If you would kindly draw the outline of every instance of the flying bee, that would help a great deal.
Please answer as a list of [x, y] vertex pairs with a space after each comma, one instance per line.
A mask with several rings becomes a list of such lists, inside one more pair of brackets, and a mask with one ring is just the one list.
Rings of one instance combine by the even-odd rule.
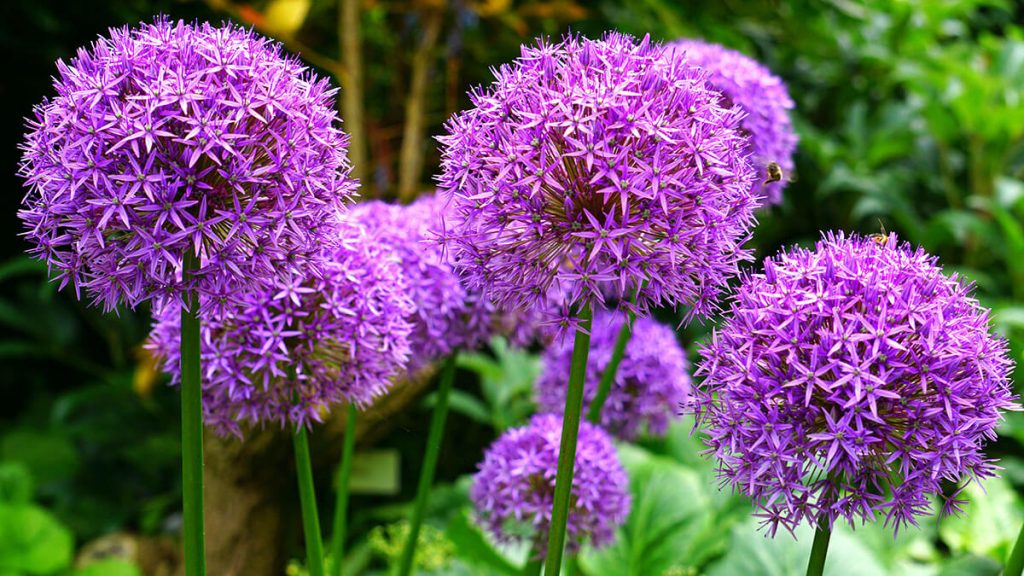
[[869, 237], [873, 241], [880, 246], [883, 247], [887, 244], [889, 237], [888, 233], [885, 228], [884, 224], [879, 218], [879, 223], [881, 232], [879, 233], [870, 234]]
[[772, 161], [767, 164], [766, 169], [766, 179], [762, 182], [765, 185], [783, 180], [785, 177], [784, 173], [779, 163]]

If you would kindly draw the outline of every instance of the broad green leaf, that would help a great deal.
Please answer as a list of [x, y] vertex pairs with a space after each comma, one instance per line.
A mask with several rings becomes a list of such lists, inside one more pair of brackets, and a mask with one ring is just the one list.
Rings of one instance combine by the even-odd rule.
[[0, 440], [0, 458], [7, 460], [20, 461], [28, 467], [36, 481], [41, 485], [71, 478], [78, 469], [80, 463], [77, 451], [67, 436], [52, 432], [40, 430], [19, 429], [9, 433]]
[[964, 515], [944, 518], [939, 522], [939, 534], [943, 542], [955, 553], [970, 553], [982, 556], [987, 556], [1000, 561], [1006, 558], [1016, 539], [1024, 518], [1021, 509], [1022, 504], [1020, 499], [1006, 480], [998, 477], [984, 480], [982, 485], [972, 482], [963, 492], [969, 503], [964, 508]]
[[485, 535], [469, 518], [470, 513], [469, 508], [464, 508], [453, 516], [446, 527], [445, 536], [455, 546], [456, 556], [459, 560], [480, 570], [485, 570], [489, 573], [513, 576], [519, 574], [519, 569], [493, 547]]
[[1002, 572], [1002, 565], [991, 558], [971, 555], [958, 557], [945, 563], [938, 574], [938, 576], [999, 576]]
[[[731, 544], [725, 557], [708, 571], [708, 576], [787, 576], [805, 573], [810, 553], [814, 532], [809, 526], [802, 526], [796, 530], [796, 540], [784, 531], [780, 531], [774, 539], [766, 536], [756, 520], [752, 520], [733, 528]], [[838, 529], [832, 534], [824, 571], [826, 576], [883, 576], [889, 574], [896, 576], [897, 572], [891, 572], [884, 567], [870, 549], [858, 540], [855, 534], [843, 529]]]
[[[620, 457], [630, 476], [633, 499], [631, 514], [625, 525], [618, 532], [616, 541], [606, 549], [595, 551], [587, 548], [580, 556], [580, 564], [584, 571], [590, 576], [610, 576], [624, 574], [650, 574], [659, 575], [671, 568], [700, 567], [728, 536], [726, 531], [718, 529], [709, 531], [714, 517], [712, 499], [708, 493], [709, 487], [699, 474], [666, 457], [658, 456], [628, 444], [619, 446]], [[708, 534], [720, 536], [718, 543]]]
[[0, 573], [6, 571], [20, 572], [33, 576], [51, 575], [70, 566], [73, 552], [73, 541], [71, 532], [46, 510], [32, 504], [10, 504], [0, 503]]
[[30, 470], [20, 462], [6, 461], [0, 463], [0, 503], [15, 504], [27, 504], [32, 501], [34, 492], [34, 485]]

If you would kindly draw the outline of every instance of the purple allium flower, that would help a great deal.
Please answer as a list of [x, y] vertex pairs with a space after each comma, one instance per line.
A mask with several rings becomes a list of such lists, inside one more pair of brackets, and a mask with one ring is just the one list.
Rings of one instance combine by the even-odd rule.
[[[408, 295], [399, 259], [388, 247], [369, 239], [363, 228], [343, 221], [338, 227], [340, 236], [330, 253], [304, 276], [292, 275], [280, 277], [274, 285], [244, 294], [238, 308], [204, 319], [201, 328], [201, 358], [203, 370], [203, 405], [206, 422], [222, 431], [240, 434], [239, 421], [259, 423], [270, 421], [305, 425], [318, 420], [332, 404], [347, 400], [363, 407], [385, 392], [408, 360], [411, 318], [415, 308]], [[172, 301], [155, 312], [155, 325], [148, 345], [164, 358], [163, 369], [179, 381], [179, 303]]]
[[786, 175], [793, 171], [793, 157], [798, 140], [788, 112], [795, 107], [784, 82], [761, 63], [737, 51], [698, 40], [683, 39], [668, 44], [667, 48], [690, 63], [706, 69], [710, 74], [709, 82], [723, 94], [727, 106], [738, 105], [747, 113], [740, 126], [750, 134], [749, 153], [760, 176], [757, 180], [755, 191], [759, 196], [765, 196], [767, 205], [781, 203], [782, 192], [788, 181], [784, 176], [780, 181], [765, 183], [766, 167], [771, 162], [777, 163]]
[[356, 204], [352, 210], [352, 218], [366, 226], [371, 237], [392, 247], [399, 256], [411, 296], [417, 307], [413, 333], [410, 343], [413, 359], [412, 370], [461, 348], [472, 348], [487, 340], [491, 333], [490, 318], [493, 308], [468, 293], [451, 267], [445, 260], [435, 234], [441, 227], [441, 202], [434, 196], [425, 196], [408, 206], [397, 205], [374, 201]]
[[[534, 416], [527, 426], [508, 430], [488, 448], [469, 492], [480, 522], [501, 542], [521, 541], [534, 544], [534, 551], [543, 554], [548, 537], [562, 424], [561, 415], [548, 414]], [[613, 540], [615, 531], [628, 517], [631, 502], [628, 479], [609, 436], [600, 427], [582, 421], [579, 434], [567, 527], [567, 548], [575, 552], [585, 541], [597, 547], [609, 544]]]
[[[113, 29], [67, 63], [58, 61], [57, 96], [37, 106], [24, 143], [20, 172], [29, 188], [20, 214], [33, 255], [46, 261], [62, 288], [70, 283], [80, 297], [81, 288], [108, 310], [122, 302], [132, 307], [152, 297], [178, 297], [185, 291], [197, 291], [209, 307], [227, 302], [241, 285], [300, 269], [328, 233], [322, 223], [335, 215], [355, 187], [346, 156], [347, 136], [338, 128], [333, 89], [269, 40], [229, 23], [221, 27], [160, 20], [134, 28]], [[199, 254], [201, 269], [182, 280], [183, 257], [186, 253]]]
[[743, 111], [721, 105], [721, 95], [707, 84], [707, 72], [680, 59], [666, 58], [662, 46], [611, 32], [599, 41], [571, 36], [556, 44], [541, 41], [536, 47], [523, 47], [520, 59], [497, 70], [495, 83], [470, 95], [474, 107], [450, 119], [442, 144], [441, 190], [451, 198], [445, 239], [452, 261], [471, 287], [483, 289], [497, 302], [510, 308], [544, 307], [553, 294], [569, 310], [582, 304], [603, 303], [609, 292], [623, 305], [638, 291], [637, 308], [642, 315], [652, 305], [687, 305], [689, 316], [709, 313], [726, 280], [750, 254], [741, 247], [749, 236], [758, 197], [752, 191], [755, 175], [746, 153], [749, 144], [740, 127]]
[[[631, 440], [645, 430], [652, 435], [663, 435], [668, 427], [670, 417], [677, 412], [678, 407], [688, 401], [691, 385], [686, 356], [672, 329], [650, 318], [638, 318], [633, 323], [630, 337], [610, 391], [601, 411], [601, 426], [620, 439]], [[598, 312], [593, 320], [584, 392], [584, 414], [597, 393], [601, 379], [611, 359], [620, 330], [626, 318], [623, 312]], [[572, 342], [562, 338], [546, 349], [542, 357], [543, 370], [536, 384], [536, 398], [541, 412], [561, 413], [564, 408], [572, 355]]]
[[882, 514], [896, 531], [929, 513], [929, 495], [943, 498], [942, 514], [956, 512], [964, 501], [958, 496], [967, 483], [994, 475], [995, 465], [981, 450], [994, 437], [1001, 410], [1016, 410], [1009, 377], [1012, 367], [1004, 340], [990, 334], [988, 312], [972, 297], [972, 286], [955, 276], [945, 276], [936, 259], [891, 235], [866, 237], [826, 234], [813, 251], [797, 248], [765, 260], [764, 273], [744, 275], [726, 322], [703, 349], [698, 372], [706, 378], [695, 391], [696, 414], [710, 452], [718, 458], [720, 476], [753, 499], [772, 535], [779, 525], [791, 530], [800, 522], [869, 521]]

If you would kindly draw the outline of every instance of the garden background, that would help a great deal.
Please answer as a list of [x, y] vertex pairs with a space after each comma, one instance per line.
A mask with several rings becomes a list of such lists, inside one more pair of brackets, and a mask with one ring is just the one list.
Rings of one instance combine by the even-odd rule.
[[[339, 4], [350, 0], [273, 0], [266, 2], [119, 0], [104, 2], [10, 0], [0, 8], [0, 44], [7, 71], [0, 83], [0, 163], [5, 192], [0, 200], [0, 464], [0, 574], [103, 576], [174, 574], [177, 566], [175, 535], [180, 526], [179, 397], [140, 346], [149, 328], [148, 309], [105, 315], [48, 284], [44, 265], [26, 258], [16, 214], [24, 190], [16, 173], [25, 116], [50, 89], [55, 60], [68, 57], [112, 26], [131, 25], [159, 14], [217, 22], [229, 17], [276, 38], [364, 105], [360, 116], [343, 100], [345, 126], [366, 153], [351, 152], [366, 198], [409, 199], [430, 188], [439, 158], [433, 139], [448, 116], [465, 106], [467, 89], [490, 80], [489, 67], [512, 60], [524, 41], [573, 30], [593, 37], [610, 28], [663, 40], [697, 36], [741, 50], [763, 62], [789, 84], [800, 145], [782, 205], [762, 211], [753, 239], [757, 260], [793, 243], [812, 244], [820, 230], [891, 231], [941, 257], [946, 268], [972, 279], [1019, 365], [1024, 353], [1024, 4], [969, 0], [792, 1], [674, 0], [421, 0], [357, 2], [364, 71], [353, 79], [340, 36]], [[580, 555], [580, 570], [587, 575], [790, 574], [802, 572], [810, 546], [810, 531], [768, 539], [754, 527], [748, 502], [719, 489], [711, 466], [701, 458], [687, 422], [679, 422], [666, 439], [621, 447], [634, 492], [633, 514], [611, 549]], [[486, 447], [500, 432], [525, 420], [531, 411], [530, 384], [538, 369], [536, 355], [495, 342], [491, 350], [462, 359], [420, 562], [421, 570], [439, 574], [512, 574], [510, 560], [490, 550], [470, 520], [466, 482]], [[1010, 413], [989, 453], [1001, 461], [1004, 476], [972, 489], [966, 517], [927, 521], [895, 538], [881, 526], [836, 530], [828, 562], [833, 574], [997, 574], [1024, 519], [1024, 413]], [[286, 438], [270, 429], [240, 444], [208, 435], [208, 533], [211, 574], [297, 574], [301, 549], [298, 508]], [[400, 547], [402, 522], [413, 493], [429, 417], [429, 375], [400, 388], [360, 422], [356, 481], [366, 488], [353, 499], [351, 568], [381, 573]], [[341, 423], [332, 421], [314, 435], [318, 485], [327, 496], [340, 447]], [[679, 333], [690, 354], [710, 327], [697, 324]]]

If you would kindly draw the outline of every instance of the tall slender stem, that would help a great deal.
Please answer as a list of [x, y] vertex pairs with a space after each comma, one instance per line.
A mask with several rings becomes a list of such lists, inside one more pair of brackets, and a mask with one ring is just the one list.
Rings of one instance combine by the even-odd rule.
[[810, 557], [807, 570], [807, 576], [822, 576], [823, 572], [831, 533], [827, 525], [826, 521], [820, 521], [815, 533]]
[[444, 362], [429, 432], [424, 460], [421, 470], [418, 488], [411, 519], [409, 533], [403, 549], [398, 572], [399, 576], [408, 576], [411, 572], [418, 536], [425, 512], [430, 489], [433, 482], [445, 426], [450, 394], [453, 384], [457, 353], [453, 353]]
[[308, 440], [308, 433], [304, 425], [297, 425], [293, 435], [296, 467], [307, 556], [307, 568], [310, 576], [325, 576], [322, 540], [318, 516], [315, 491]]
[[610, 392], [616, 376], [617, 370], [623, 358], [626, 347], [631, 335], [631, 327], [636, 315], [629, 311], [627, 320], [621, 327], [617, 337], [611, 358], [602, 375], [597, 392], [588, 409], [587, 420], [596, 424], [600, 424], [601, 413], [603, 406]]
[[592, 321], [592, 307], [588, 303], [579, 313], [580, 326], [576, 331], [564, 414], [553, 505], [546, 558], [546, 576], [557, 576], [560, 572], [569, 508], [575, 461], [576, 447], [582, 410], [583, 390], [590, 345], [590, 332]]
[[331, 549], [334, 562], [333, 576], [341, 576], [343, 572], [344, 556], [344, 546], [347, 535], [348, 491], [354, 453], [358, 411], [354, 403], [350, 403], [347, 411], [345, 435], [344, 434], [342, 457], [338, 473], [337, 492], [331, 545]]
[[[205, 549], [203, 474], [204, 469], [200, 356], [200, 322], [198, 316], [198, 297], [193, 293], [187, 293], [181, 306], [180, 321], [180, 358], [182, 397], [181, 401], [183, 506], [183, 545], [186, 576], [206, 576]], [[199, 267], [198, 258], [190, 251], [185, 251], [183, 276], [187, 279]]]
[[1012, 551], [1003, 573], [1004, 576], [1020, 576], [1024, 570], [1024, 526], [1022, 526], [1020, 533]]

